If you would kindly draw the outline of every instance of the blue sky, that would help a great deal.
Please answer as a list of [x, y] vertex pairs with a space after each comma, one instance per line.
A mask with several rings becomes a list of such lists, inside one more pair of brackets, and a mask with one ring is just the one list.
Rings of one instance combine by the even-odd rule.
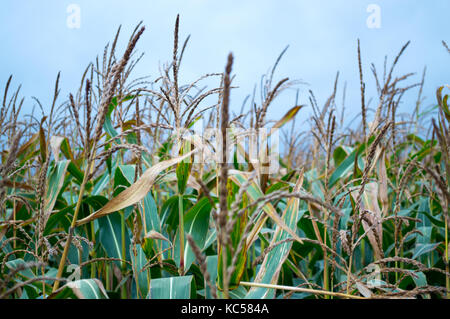
[[[51, 101], [57, 71], [61, 71], [61, 101], [77, 89], [83, 70], [97, 55], [101, 56], [105, 44], [113, 39], [118, 26], [122, 24], [121, 50], [138, 21], [143, 20], [147, 30], [138, 45], [138, 50], [146, 53], [134, 76], [148, 75], [153, 79], [157, 78], [159, 64], [170, 60], [173, 40], [173, 26], [177, 12], [181, 17], [181, 40], [191, 33], [191, 39], [183, 60], [181, 81], [187, 83], [206, 73], [222, 71], [229, 51], [235, 54], [234, 70], [236, 77], [234, 84], [240, 86], [232, 94], [233, 109], [239, 111], [243, 98], [252, 92], [254, 85], [259, 83], [261, 75], [267, 72], [285, 46], [290, 46], [279, 66], [275, 79], [287, 77], [304, 81], [309, 85], [300, 85], [300, 102], [307, 103], [309, 89], [313, 90], [320, 104], [324, 103], [331, 93], [336, 72], [340, 71], [340, 82], [337, 100], [340, 105], [343, 82], [347, 81], [347, 121], [360, 109], [359, 82], [356, 45], [357, 37], [361, 39], [364, 74], [367, 81], [367, 101], [375, 94], [369, 63], [374, 63], [381, 72], [385, 55], [392, 60], [405, 42], [411, 39], [411, 44], [399, 64], [398, 73], [417, 72], [415, 80], [419, 82], [423, 68], [427, 65], [427, 76], [424, 94], [427, 98], [425, 105], [434, 104], [435, 91], [438, 86], [449, 83], [449, 65], [450, 57], [441, 44], [442, 39], [450, 43], [448, 19], [450, 0], [423, 1], [419, 0], [377, 0], [255, 1], [157, 0], [147, 1], [61, 0], [23, 1], [3, 0], [0, 15], [0, 86], [2, 90], [10, 73], [14, 76], [13, 86], [22, 84], [22, 93], [26, 98], [24, 113], [34, 105], [31, 96], [37, 96], [47, 107]], [[277, 99], [268, 114], [273, 118], [280, 118], [295, 102], [296, 90], [289, 90]], [[366, 10], [369, 4], [377, 4], [381, 10], [381, 29], [369, 29], [365, 21], [370, 14]], [[80, 29], [67, 28], [67, 6], [73, 3], [79, 5], [81, 12]], [[417, 95], [415, 90], [407, 96], [400, 110], [407, 112], [412, 109]], [[308, 110], [298, 116], [305, 118]]]

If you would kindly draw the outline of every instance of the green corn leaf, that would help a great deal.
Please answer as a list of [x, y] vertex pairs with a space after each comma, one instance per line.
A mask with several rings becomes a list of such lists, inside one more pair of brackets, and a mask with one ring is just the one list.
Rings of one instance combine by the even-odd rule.
[[106, 188], [110, 181], [110, 175], [106, 173], [104, 173], [97, 179], [93, 189], [92, 192], [93, 195], [100, 195], [102, 191]]
[[74, 164], [71, 160], [68, 166], [68, 172], [81, 184], [83, 180], [84, 174], [78, 167], [78, 166]]
[[131, 258], [132, 260], [132, 266], [134, 277], [135, 282], [137, 282], [137, 295], [139, 299], [145, 298], [148, 293], [151, 275], [149, 270], [143, 270], [143, 267], [146, 265], [147, 261], [146, 257], [141, 245], [136, 245], [136, 256], [133, 255]]
[[60, 292], [56, 295], [51, 297], [53, 299], [67, 298], [68, 294], [66, 289], [70, 289], [73, 294], [79, 299], [108, 299], [108, 296], [104, 288], [102, 283], [97, 279], [83, 279], [81, 280], [73, 281], [68, 283], [62, 287]]
[[147, 297], [149, 299], [189, 299], [194, 296], [192, 290], [194, 285], [193, 280], [193, 276], [181, 276], [179, 277], [173, 277], [153, 279], [151, 280], [149, 293]]
[[[12, 271], [19, 267], [23, 267], [23, 270], [18, 271], [15, 281], [19, 282], [23, 282], [33, 278], [37, 277], [34, 271], [33, 272], [34, 267], [27, 267], [26, 265], [29, 260], [27, 260], [28, 254], [25, 258], [25, 260], [21, 258], [11, 260], [5, 263], [5, 266]], [[42, 281], [35, 281], [30, 284], [26, 285], [34, 294], [41, 294], [42, 292], [43, 285]], [[45, 281], [45, 293], [51, 293], [51, 287], [49, 281]]]
[[[254, 212], [259, 215], [256, 219], [254, 227], [250, 233], [247, 239], [247, 248], [257, 239], [257, 235], [264, 225], [266, 221], [269, 217], [278, 225], [286, 231], [295, 239], [300, 242], [302, 242], [296, 233], [285, 224], [278, 214], [276, 210], [271, 203], [266, 203], [263, 207], [261, 212]], [[245, 173], [238, 171], [229, 171], [230, 179], [240, 187], [247, 181], [248, 177]], [[252, 201], [256, 200], [264, 195], [259, 186], [254, 182], [247, 188], [247, 193]], [[264, 210], [266, 214], [262, 214]]]
[[152, 194], [148, 193], [144, 198], [141, 205], [140, 205], [144, 230], [144, 232], [146, 235], [149, 231], [154, 230], [161, 233], [161, 224], [156, 204]]
[[[204, 197], [187, 212], [184, 218], [184, 226], [185, 234], [188, 234], [192, 236], [195, 242], [200, 249], [204, 247], [206, 242], [209, 224], [211, 210], [212, 208], [210, 203], [208, 199]], [[187, 240], [185, 240], [184, 261], [185, 269], [188, 270], [191, 265], [195, 260], [194, 254]], [[175, 259], [177, 262], [177, 266], [179, 266], [180, 245], [179, 240], [175, 240]]]
[[39, 136], [40, 146], [39, 151], [40, 149], [41, 159], [42, 163], [44, 163], [46, 161], [47, 157], [47, 144], [44, 130], [43, 125], [47, 117], [45, 116], [44, 116], [41, 121], [39, 132]]
[[430, 243], [424, 244], [421, 243], [417, 244], [414, 250], [413, 256], [410, 258], [414, 259], [418, 258], [418, 257], [430, 252], [437, 248], [440, 244], [441, 243]]
[[[218, 270], [217, 272], [218, 266], [218, 258], [217, 254], [212, 256], [207, 256], [206, 259], [207, 270], [210, 275], [210, 279], [213, 284], [213, 286], [216, 281], [217, 276]], [[205, 287], [205, 298], [208, 299], [212, 299], [213, 297], [211, 293], [211, 289], [209, 287], [206, 282], [204, 283]]]
[[[359, 147], [353, 150], [341, 163], [334, 171], [330, 177], [328, 186], [331, 188], [341, 179], [344, 178], [353, 170], [356, 156], [360, 155], [365, 150], [366, 144], [362, 143]], [[369, 146], [374, 140], [374, 139], [373, 135], [368, 141], [367, 145]]]
[[[178, 189], [178, 193], [180, 194], [184, 194], [190, 173], [192, 166], [191, 160], [190, 157], [188, 157], [184, 159], [184, 160], [177, 164], [176, 173]], [[183, 146], [180, 152], [180, 155], [183, 155], [191, 151], [191, 144], [189, 141], [185, 141]]]
[[[292, 246], [292, 242], [287, 242], [280, 244], [277, 243], [290, 237], [289, 233], [282, 229], [281, 227], [277, 226], [274, 235], [270, 244], [275, 246], [265, 257], [258, 273], [255, 278], [254, 282], [258, 283], [273, 284], [277, 283], [279, 274], [282, 266], [287, 257]], [[300, 200], [297, 198], [291, 198], [288, 202], [285, 211], [283, 212], [282, 219], [289, 228], [294, 231], [296, 230], [298, 220], [300, 212], [299, 207]], [[255, 299], [268, 298], [269, 296], [273, 296], [274, 292], [266, 288], [256, 288], [254, 287], [247, 293], [246, 298]], [[303, 176], [301, 175], [294, 189], [294, 192], [298, 192], [302, 186]]]
[[[121, 227], [122, 220], [121, 215], [117, 214], [111, 214], [98, 219], [99, 229], [99, 233], [98, 237], [99, 241], [105, 249], [108, 257], [119, 258], [125, 260], [130, 260], [129, 250], [130, 244], [130, 238], [128, 228], [126, 228], [125, 235], [125, 249], [126, 255], [123, 254], [122, 240], [122, 225]], [[119, 265], [121, 263], [117, 262], [115, 263]]]
[[70, 160], [61, 160], [63, 161], [58, 161], [49, 174], [48, 179], [48, 184], [45, 203], [45, 211], [50, 212], [52, 211], [56, 201], [59, 193], [64, 182], [66, 171], [68, 167]]

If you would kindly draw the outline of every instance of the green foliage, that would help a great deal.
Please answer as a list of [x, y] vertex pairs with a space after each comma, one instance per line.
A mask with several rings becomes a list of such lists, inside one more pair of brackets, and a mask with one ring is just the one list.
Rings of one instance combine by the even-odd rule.
[[[336, 122], [334, 96], [313, 117], [315, 125], [306, 132], [313, 139], [302, 143], [292, 128], [277, 173], [263, 173], [261, 163], [252, 162], [245, 146], [233, 147], [226, 185], [226, 216], [219, 209], [221, 173], [216, 158], [203, 151], [215, 152], [214, 139], [177, 136], [175, 129], [187, 129], [191, 134], [195, 122], [203, 117], [211, 119], [211, 127], [220, 127], [218, 107], [203, 109], [204, 98], [223, 92], [224, 84], [205, 93], [198, 88], [198, 81], [180, 87], [177, 78], [180, 55], [175, 52], [176, 63], [171, 63], [156, 82], [161, 91], [135, 87], [127, 81], [128, 71], [120, 73], [121, 84], [113, 88], [110, 103], [106, 103], [103, 122], [100, 115], [104, 100], [102, 80], [93, 87], [95, 68], [87, 68], [79, 92], [89, 91], [85, 96], [77, 96], [69, 116], [54, 122], [49, 114], [30, 127], [16, 122], [2, 130], [2, 139], [7, 139], [2, 154], [0, 174], [0, 298], [169, 298], [249, 298], [402, 297], [443, 298], [450, 287], [448, 225], [450, 171], [449, 134], [450, 114], [445, 86], [437, 90], [437, 105], [430, 110], [419, 112], [413, 124], [402, 127], [391, 108], [400, 91], [391, 83], [386, 83], [387, 90], [380, 98], [379, 116], [367, 127], [343, 127]], [[293, 84], [284, 79], [271, 88], [273, 69], [270, 77], [262, 81], [261, 105], [253, 104], [250, 121], [243, 112], [232, 124], [234, 135], [238, 126], [260, 129], [267, 126], [264, 117], [268, 106], [281, 90]], [[284, 129], [304, 109], [304, 105], [291, 108], [271, 128]], [[201, 153], [207, 157], [203, 163], [191, 163]], [[110, 69], [113, 58], [105, 56], [105, 69]], [[431, 128], [431, 136], [421, 133], [424, 125]], [[94, 125], [99, 125], [99, 136], [94, 136]], [[66, 261], [62, 257], [66, 243], [68, 248]], [[59, 280], [62, 285], [55, 290], [54, 282]], [[268, 150], [264, 149], [258, 153], [260, 159]], [[51, 144], [51, 137], [57, 138], [58, 144]], [[56, 279], [60, 265], [63, 275]]]

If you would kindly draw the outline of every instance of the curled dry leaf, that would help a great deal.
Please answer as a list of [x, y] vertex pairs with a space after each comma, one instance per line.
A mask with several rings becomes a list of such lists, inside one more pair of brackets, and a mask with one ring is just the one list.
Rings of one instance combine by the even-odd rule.
[[150, 230], [144, 237], [144, 239], [157, 239], [166, 241], [170, 243], [169, 239], [168, 239], [160, 233], [154, 230]]
[[180, 162], [184, 159], [190, 156], [197, 151], [196, 149], [184, 155], [158, 163], [147, 169], [141, 177], [133, 184], [115, 197], [99, 210], [87, 217], [78, 221], [76, 225], [79, 226], [101, 217], [105, 216], [113, 212], [123, 209], [136, 203], [145, 197], [150, 190], [160, 172]]
[[52, 136], [50, 139], [50, 145], [51, 149], [56, 161], [59, 161], [59, 151], [64, 138], [60, 136]]
[[[363, 229], [368, 232], [367, 236], [372, 247], [374, 251], [374, 257], [378, 260], [382, 258], [382, 252], [380, 248], [380, 244], [382, 241], [382, 212], [379, 206], [378, 201], [378, 184], [375, 182], [371, 182], [366, 185], [363, 193], [362, 200], [362, 206], [361, 204], [362, 211], [367, 211], [366, 217], [370, 224], [366, 220], [362, 220]], [[351, 193], [352, 197], [356, 200], [357, 196], [357, 192], [356, 190]]]
[[387, 214], [389, 208], [388, 187], [388, 180], [385, 159], [385, 152], [383, 149], [382, 152], [379, 158], [378, 162], [378, 166], [379, 188], [379, 193], [382, 206], [382, 215], [384, 218]]
[[274, 129], [279, 128], [280, 128], [292, 119], [293, 119], [300, 109], [304, 107], [306, 105], [299, 105], [292, 108], [273, 126]]
[[372, 296], [372, 292], [362, 283], [357, 281], [356, 283], [356, 287], [361, 294], [363, 296], [367, 298], [373, 297]]

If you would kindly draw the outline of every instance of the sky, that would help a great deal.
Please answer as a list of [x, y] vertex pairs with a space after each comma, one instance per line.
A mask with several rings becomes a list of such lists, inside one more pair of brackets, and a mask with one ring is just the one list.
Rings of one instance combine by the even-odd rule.
[[[340, 107], [344, 83], [347, 82], [346, 111], [345, 121], [351, 121], [360, 109], [360, 95], [357, 56], [357, 39], [360, 38], [364, 77], [367, 83], [367, 101], [375, 97], [374, 83], [370, 68], [371, 62], [382, 72], [385, 54], [392, 61], [403, 45], [410, 39], [411, 43], [398, 65], [397, 74], [417, 72], [411, 83], [420, 81], [423, 68], [428, 67], [424, 91], [426, 105], [435, 104], [435, 92], [437, 87], [450, 82], [450, 56], [440, 42], [450, 43], [449, 23], [450, 1], [446, 0], [369, 0], [318, 0], [314, 1], [292, 0], [279, 1], [259, 0], [236, 1], [176, 0], [119, 1], [115, 0], [27, 1], [2, 0], [0, 15], [0, 88], [2, 92], [10, 73], [13, 77], [12, 88], [22, 84], [22, 94], [25, 98], [24, 113], [29, 112], [35, 103], [31, 97], [36, 96], [47, 110], [51, 102], [57, 73], [61, 71], [61, 102], [78, 89], [83, 70], [98, 54], [101, 58], [105, 44], [112, 41], [120, 24], [122, 29], [118, 52], [122, 52], [133, 29], [142, 20], [147, 29], [137, 45], [138, 52], [145, 52], [145, 56], [136, 69], [134, 77], [146, 75], [155, 80], [159, 74], [159, 66], [171, 59], [173, 40], [173, 27], [177, 13], [180, 13], [180, 39], [192, 35], [181, 66], [181, 83], [188, 83], [206, 73], [223, 71], [228, 53], [233, 52], [235, 59], [233, 71], [236, 76], [233, 84], [239, 87], [233, 91], [231, 97], [232, 109], [238, 112], [246, 95], [251, 94], [255, 85], [259, 85], [261, 76], [269, 70], [285, 47], [289, 46], [275, 73], [275, 81], [286, 77], [303, 83], [283, 93], [270, 108], [268, 116], [276, 120], [295, 105], [296, 90], [299, 89], [299, 103], [308, 104], [308, 90], [313, 90], [319, 105], [323, 105], [332, 92], [336, 71], [340, 72], [337, 101]], [[414, 107], [417, 94], [416, 89], [406, 96], [400, 111], [409, 113]], [[79, 9], [79, 28], [67, 22], [74, 12], [68, 10], [74, 6]], [[298, 114], [302, 126], [310, 111], [310, 106]]]

